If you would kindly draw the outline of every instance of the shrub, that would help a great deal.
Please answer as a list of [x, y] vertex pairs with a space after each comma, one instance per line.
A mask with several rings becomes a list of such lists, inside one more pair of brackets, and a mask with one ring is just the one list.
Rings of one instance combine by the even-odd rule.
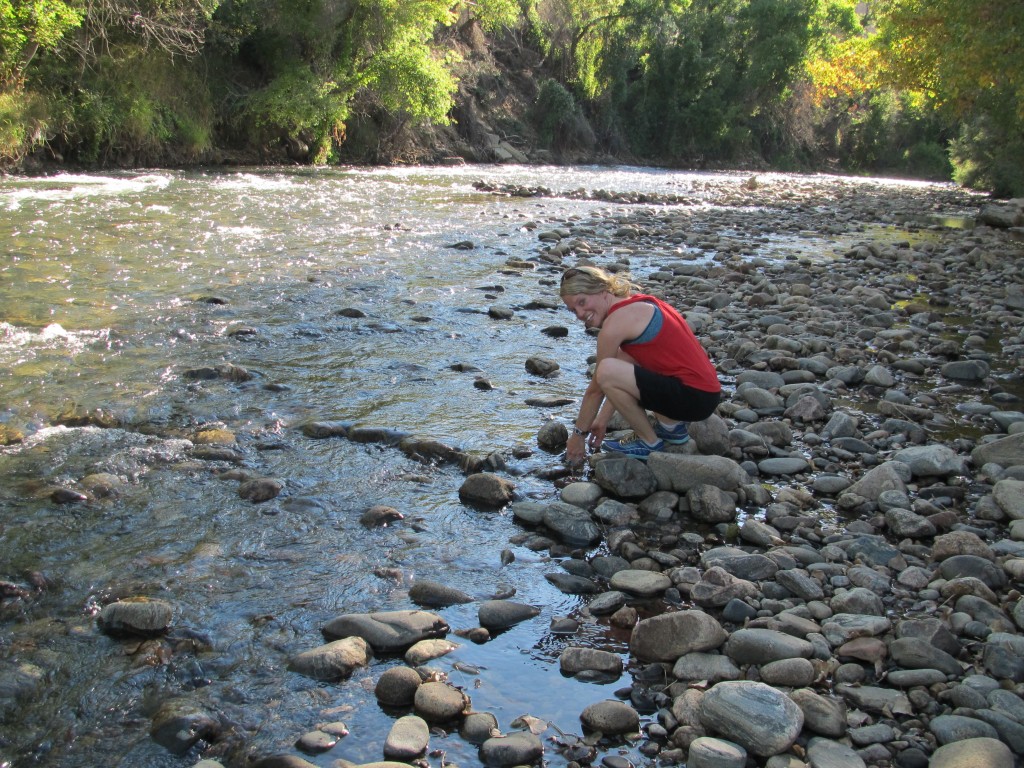
[[578, 108], [574, 97], [562, 84], [553, 79], [547, 79], [541, 83], [533, 109], [533, 118], [541, 144], [548, 149], [566, 144], [573, 134]]
[[1024, 138], [1019, 131], [1005, 129], [989, 115], [982, 114], [962, 124], [959, 136], [952, 142], [950, 154], [954, 170], [953, 177], [958, 183], [971, 188], [987, 190], [997, 197], [1024, 196]]

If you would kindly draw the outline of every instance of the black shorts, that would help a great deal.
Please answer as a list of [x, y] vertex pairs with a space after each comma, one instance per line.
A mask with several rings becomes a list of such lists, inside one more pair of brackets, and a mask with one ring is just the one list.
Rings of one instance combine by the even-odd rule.
[[640, 404], [646, 409], [662, 415], [670, 419], [688, 422], [704, 420], [713, 414], [720, 401], [720, 392], [707, 392], [688, 386], [676, 378], [656, 373], [634, 364], [635, 379], [640, 395]]

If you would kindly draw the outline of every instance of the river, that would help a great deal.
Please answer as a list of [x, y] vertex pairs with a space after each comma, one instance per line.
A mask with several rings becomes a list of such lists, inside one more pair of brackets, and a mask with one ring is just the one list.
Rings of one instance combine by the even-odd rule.
[[[478, 191], [473, 182], [674, 195], [712, 209], [747, 181], [749, 173], [696, 174], [647, 169], [466, 167], [389, 169], [158, 171], [0, 179], [0, 434], [23, 437], [0, 449], [0, 578], [30, 594], [5, 597], [0, 628], [0, 763], [18, 766], [188, 766], [198, 755], [172, 756], [149, 737], [150, 718], [161, 701], [173, 696], [194, 696], [231, 726], [218, 751], [228, 766], [248, 755], [292, 752], [295, 739], [319, 722], [344, 719], [352, 735], [314, 762], [377, 760], [393, 716], [377, 707], [372, 686], [384, 668], [401, 660], [379, 660], [343, 684], [315, 683], [285, 670], [289, 656], [320, 644], [320, 626], [338, 614], [410, 608], [408, 586], [418, 577], [452, 584], [482, 600], [500, 593], [542, 608], [541, 615], [478, 646], [465, 640], [457, 652], [434, 663], [471, 696], [475, 710], [494, 712], [502, 729], [526, 713], [569, 733], [579, 732], [578, 714], [588, 703], [612, 697], [617, 685], [575, 681], [559, 674], [557, 655], [569, 641], [626, 653], [628, 637], [590, 621], [571, 639], [548, 631], [551, 618], [578, 613], [582, 598], [562, 594], [542, 577], [554, 568], [545, 555], [509, 543], [520, 532], [509, 511], [471, 509], [458, 500], [463, 476], [457, 467], [425, 465], [386, 445], [306, 438], [297, 427], [310, 420], [339, 420], [413, 433], [482, 457], [500, 453], [521, 498], [555, 500], [559, 489], [543, 475], [560, 460], [537, 449], [536, 433], [548, 418], [572, 419], [575, 405], [547, 409], [526, 403], [532, 396], [579, 397], [593, 343], [565, 309], [524, 306], [555, 297], [556, 268], [542, 259], [538, 233], [565, 223], [614, 222], [616, 205], [579, 196], [509, 197]], [[212, 464], [191, 459], [185, 441], [214, 428], [233, 435], [251, 473], [281, 480], [284, 490], [273, 500], [256, 504], [238, 497], [238, 483], [216, 477]], [[161, 597], [176, 608], [169, 637], [146, 642], [111, 639], [97, 630], [94, 616], [108, 601], [133, 596]], [[835, 237], [785, 231], [753, 242], [750, 255], [771, 258], [834, 249]], [[115, 475], [121, 483], [112, 494], [64, 504], [54, 489], [80, 490], [80, 480], [97, 472]], [[434, 734], [431, 746], [462, 766], [477, 763], [476, 750], [455, 735]], [[405, 519], [384, 528], [366, 528], [358, 518], [375, 503], [396, 507]], [[557, 359], [562, 375], [542, 380], [523, 368], [531, 354]], [[475, 603], [439, 611], [454, 629], [477, 626]], [[203, 378], [195, 372], [231, 364], [251, 373], [249, 381]], [[639, 277], [672, 254], [630, 253]], [[564, 324], [569, 336], [553, 339], [541, 330]], [[489, 316], [493, 307], [514, 309], [510, 321]]]

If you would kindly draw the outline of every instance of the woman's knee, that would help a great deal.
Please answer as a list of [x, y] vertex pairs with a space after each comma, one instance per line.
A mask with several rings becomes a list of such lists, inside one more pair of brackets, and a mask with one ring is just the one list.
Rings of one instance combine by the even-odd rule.
[[635, 377], [632, 364], [615, 358], [607, 358], [599, 362], [595, 370], [594, 377], [599, 387], [605, 390], [610, 387], [621, 389], [630, 389], [635, 388]]

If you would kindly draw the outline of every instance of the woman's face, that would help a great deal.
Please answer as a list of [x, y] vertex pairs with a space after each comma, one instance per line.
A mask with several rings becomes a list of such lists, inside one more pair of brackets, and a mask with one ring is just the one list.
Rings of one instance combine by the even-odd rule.
[[568, 308], [588, 328], [600, 328], [606, 316], [609, 305], [607, 299], [609, 295], [606, 291], [598, 294], [582, 294], [570, 295], [563, 297], [563, 301]]

